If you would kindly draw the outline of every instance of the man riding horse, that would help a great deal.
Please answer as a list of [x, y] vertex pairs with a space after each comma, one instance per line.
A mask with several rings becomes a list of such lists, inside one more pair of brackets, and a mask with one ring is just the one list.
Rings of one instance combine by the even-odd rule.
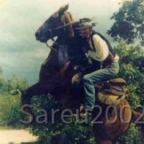
[[98, 70], [95, 71], [88, 74], [84, 75], [83, 79], [83, 83], [85, 94], [85, 99], [84, 103], [85, 109], [87, 109], [90, 113], [93, 109], [93, 107], [95, 103], [95, 92], [94, 83], [110, 79], [112, 78], [118, 73], [119, 69], [119, 56], [116, 54], [115, 53], [108, 41], [100, 34], [94, 31], [92, 28], [94, 25], [90, 19], [88, 18], [83, 18], [85, 19], [80, 19], [80, 21], [79, 25], [76, 29], [80, 30], [81, 36], [86, 38], [87, 42], [88, 40], [89, 48], [85, 47], [83, 47], [83, 50], [86, 54], [88, 58], [88, 59], [92, 59], [103, 63], [104, 67], [102, 69]]
[[[76, 59], [80, 59], [75, 61], [78, 65], [78, 61], [83, 58], [83, 53], [80, 47], [85, 47], [85, 41], [89, 40], [90, 48], [98, 51], [88, 50], [88, 57], [92, 58], [92, 60], [95, 64], [95, 70], [99, 70], [99, 63], [103, 61], [107, 68], [92, 73], [96, 79], [86, 78], [92, 74], [85, 75], [83, 79], [86, 98], [85, 96], [85, 108], [91, 111], [95, 101], [94, 94], [95, 94], [94, 89], [93, 83], [96, 82], [111, 78], [117, 73], [119, 68], [118, 65], [118, 56], [114, 54], [114, 53], [110, 45], [105, 38], [101, 35], [97, 33], [92, 30], [93, 24], [89, 19], [81, 19], [79, 23], [79, 21], [74, 21], [70, 13], [65, 11], [67, 10], [68, 6], [60, 8], [60, 10], [54, 13], [44, 24], [44, 25], [39, 28], [35, 34], [36, 35], [36, 39], [44, 43], [46, 43], [48, 39], [53, 39], [54, 36], [58, 36], [57, 40], [51, 48], [50, 54], [46, 60], [42, 65], [40, 72], [40, 77], [38, 83], [30, 87], [22, 92], [22, 105], [26, 104], [30, 105], [31, 97], [35, 95], [47, 94], [48, 93], [52, 94], [57, 99], [60, 95], [64, 95], [66, 89], [71, 89], [67, 86], [71, 84], [68, 82], [63, 82], [66, 80], [58, 79], [64, 74], [61, 74], [61, 68], [64, 73], [63, 68], [70, 66], [66, 63], [70, 60], [72, 64]], [[24, 107], [24, 111], [31, 113], [31, 107], [27, 106], [28, 107]], [[80, 29], [81, 34], [83, 38], [80, 37], [78, 31], [75, 29]], [[64, 91], [60, 92], [63, 88], [59, 87], [62, 86], [62, 82], [64, 85]], [[89, 86], [92, 87], [89, 91]], [[79, 93], [74, 94], [79, 96]], [[88, 85], [90, 79], [91, 83]], [[86, 52], [86, 50], [83, 51]], [[74, 90], [71, 91], [70, 93]]]
[[[120, 78], [114, 79], [107, 81], [109, 79], [113, 77], [118, 73], [119, 69], [119, 58], [113, 51], [109, 43], [102, 35], [98, 33], [93, 31], [92, 28], [95, 25], [88, 19], [81, 19], [79, 24], [79, 21], [74, 21], [70, 12], [67, 11], [69, 5], [65, 5], [49, 17], [40, 28], [36, 31], [35, 35], [37, 40], [44, 43], [56, 36], [58, 37], [55, 43], [51, 48], [49, 55], [45, 62], [42, 64], [39, 77], [39, 81], [35, 84], [20, 92], [24, 113], [24, 117], [28, 120], [32, 118], [31, 111], [31, 98], [36, 95], [50, 94], [56, 98], [60, 97], [60, 102], [64, 99], [70, 98], [64, 108], [76, 110], [80, 105], [82, 101], [83, 97], [83, 86], [84, 84], [85, 94], [85, 103], [84, 101], [85, 108], [91, 111], [93, 107], [95, 98], [94, 93], [95, 95], [94, 84], [96, 89], [96, 94], [98, 97], [99, 102], [96, 103], [98, 107], [94, 107], [92, 115], [96, 118], [93, 125], [93, 131], [95, 139], [98, 144], [117, 144], [117, 139], [128, 129], [132, 119], [135, 119], [144, 121], [144, 117], [139, 113], [133, 110], [130, 105], [126, 98], [128, 96], [126, 84], [126, 81]], [[93, 73], [92, 71], [88, 74], [77, 67], [79, 60], [74, 59], [81, 59], [83, 62], [84, 51], [92, 63], [93, 62], [96, 63], [94, 67], [95, 71]], [[75, 85], [79, 87], [75, 87], [73, 83], [73, 79], [77, 73], [81, 73], [80, 72], [84, 73], [83, 82], [83, 85], [77, 85]], [[89, 45], [90, 49], [83, 48], [82, 52], [82, 48], [88, 40]], [[102, 62], [104, 65], [104, 69], [98, 70], [100, 67], [99, 62]], [[75, 28], [80, 30], [81, 34], [85, 39], [81, 39], [77, 30]], [[99, 83], [98, 84], [98, 90], [95, 82], [104, 81]], [[114, 106], [114, 110], [109, 110], [110, 106]], [[98, 122], [102, 122], [101, 124]], [[81, 67], [81, 61], [80, 64]]]

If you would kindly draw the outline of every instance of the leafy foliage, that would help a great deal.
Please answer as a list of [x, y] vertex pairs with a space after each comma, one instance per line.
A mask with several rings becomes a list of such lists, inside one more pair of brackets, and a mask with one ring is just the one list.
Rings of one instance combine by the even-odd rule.
[[144, 74], [140, 70], [141, 63], [143, 59], [141, 59], [142, 55], [143, 55], [143, 51], [141, 47], [137, 45], [137, 46], [128, 45], [123, 41], [121, 41], [115, 48], [117, 52], [120, 57], [120, 71], [118, 76], [124, 78], [127, 82], [130, 94], [129, 99], [129, 100], [133, 107], [137, 107], [135, 106], [142, 104], [143, 100], [144, 100], [143, 98], [144, 80]]
[[[73, 143], [79, 144], [83, 143], [84, 144], [95, 144], [94, 139], [92, 131], [92, 125], [91, 123], [87, 123], [79, 124], [74, 117], [72, 118], [64, 118], [64, 120], [68, 123], [62, 123], [61, 105], [57, 102], [49, 95], [47, 95], [43, 96], [38, 98], [38, 97], [33, 98], [33, 103], [35, 114], [37, 115], [37, 119], [42, 113], [40, 113], [38, 112], [42, 110], [41, 109], [45, 110], [46, 112], [47, 117], [45, 121], [44, 120], [45, 119], [41, 119], [41, 122], [43, 121], [43, 123], [40, 123], [37, 122], [32, 125], [32, 133], [39, 136], [39, 141], [44, 144], [48, 143], [50, 144], [55, 143], [53, 144], [58, 143], [61, 138], [61, 137], [65, 136], [67, 140], [66, 141], [67, 144], [75, 144]], [[52, 110], [60, 110], [59, 112], [54, 115], [54, 121], [52, 121], [53, 113], [52, 115]], [[66, 115], [69, 115], [69, 113], [66, 113]], [[44, 117], [43, 118], [46, 116], [44, 115], [43, 115]]]
[[115, 40], [119, 40], [121, 38], [129, 43], [133, 43], [136, 41], [134, 40], [139, 40], [143, 46], [144, 42], [144, 0], [134, 0], [130, 1], [124, 0], [126, 1], [123, 1], [122, 5], [119, 10], [118, 12], [114, 13], [111, 19], [114, 19], [115, 21], [113, 25], [109, 31], [108, 30], [108, 34], [112, 36]]
[[139, 144], [143, 144], [143, 140], [141, 138], [141, 134], [139, 130], [139, 128], [138, 128], [133, 124], [131, 124], [129, 129], [125, 134], [120, 137], [119, 142], [121, 144], [137, 144], [135, 143]]
[[6, 126], [16, 127], [20, 127], [23, 125], [20, 123], [21, 115], [19, 110], [20, 106], [20, 101], [19, 97], [12, 97], [11, 95], [5, 94], [1, 94], [0, 97], [0, 103], [1, 101], [0, 108], [0, 126], [3, 126], [1, 127]]
[[22, 90], [28, 87], [28, 83], [26, 79], [27, 78], [19, 78], [15, 75], [12, 75], [14, 76], [10, 79], [6, 81], [8, 82], [5, 82], [5, 84], [3, 88], [4, 92], [5, 91], [11, 92], [9, 91], [16, 89]]
[[[143, 97], [144, 93], [144, 73], [140, 71], [140, 67], [143, 59], [143, 50], [140, 46], [128, 45], [123, 41], [119, 41], [121, 42], [115, 47], [115, 49], [120, 57], [120, 71], [118, 75], [118, 77], [120, 77], [124, 78], [127, 82], [129, 90], [129, 95], [128, 100], [133, 108], [135, 108], [141, 105], [142, 106], [143, 106], [144, 96]], [[128, 130], [119, 140], [119, 142], [125, 144], [129, 144], [129, 143], [133, 144], [137, 143], [138, 144], [142, 144], [141, 132], [140, 132], [139, 128], [137, 128], [135, 124], [131, 124], [129, 129]]]
[[26, 79], [21, 79], [16, 76], [13, 76], [11, 79], [7, 80], [4, 79], [2, 73], [3, 71], [1, 67], [0, 68], [0, 93], [1, 91], [0, 98], [0, 126], [4, 126], [17, 127], [23, 127], [22, 123], [19, 121], [22, 119], [20, 111], [20, 104], [21, 106], [20, 97], [18, 96], [14, 96], [10, 95], [10, 91], [14, 89], [25, 89], [28, 85], [28, 83]]

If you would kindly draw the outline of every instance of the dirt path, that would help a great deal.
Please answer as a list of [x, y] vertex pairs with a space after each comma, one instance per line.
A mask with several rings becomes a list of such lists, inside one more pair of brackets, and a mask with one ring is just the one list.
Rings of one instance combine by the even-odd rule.
[[26, 143], [27, 142], [33, 142], [37, 140], [37, 137], [32, 135], [33, 134], [28, 133], [30, 132], [26, 130], [4, 130], [0, 129], [0, 144], [21, 144], [22, 142]]

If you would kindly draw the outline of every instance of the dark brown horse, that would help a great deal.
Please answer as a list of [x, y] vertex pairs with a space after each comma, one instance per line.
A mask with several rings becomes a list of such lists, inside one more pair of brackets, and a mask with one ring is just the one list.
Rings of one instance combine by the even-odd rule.
[[[78, 31], [75, 31], [74, 27], [79, 23], [74, 21], [71, 14], [65, 10], [68, 10], [68, 5], [62, 7], [56, 12], [48, 18], [43, 25], [39, 28], [35, 34], [37, 40], [41, 42], [46, 43], [51, 38], [54, 42], [53, 37], [58, 36], [57, 40], [56, 40], [51, 48], [50, 54], [41, 67], [39, 78], [39, 82], [32, 86], [22, 92], [22, 104], [30, 104], [31, 98], [32, 96], [50, 93], [52, 95], [61, 102], [65, 104], [66, 108], [74, 109], [78, 108], [82, 102], [82, 97], [83, 91], [81, 85], [78, 89], [71, 84], [71, 79], [74, 74], [78, 72], [75, 68], [80, 62], [80, 65], [85, 65], [86, 61], [86, 58], [82, 50], [82, 46], [84, 45], [84, 42], [79, 35]], [[128, 100], [124, 99], [114, 108], [116, 109], [111, 111], [107, 113], [108, 105], [100, 103], [96, 104], [98, 106], [93, 111], [93, 118], [99, 115], [93, 126], [93, 130], [96, 140], [97, 144], [117, 144], [118, 137], [122, 135], [128, 128], [133, 117], [136, 118], [141, 114], [136, 112], [129, 106]], [[96, 63], [98, 70], [100, 67], [100, 63]], [[68, 98], [65, 103], [63, 101], [67, 96]], [[102, 109], [102, 113], [98, 114], [100, 109]], [[24, 110], [30, 111], [30, 108]], [[106, 113], [109, 114], [105, 117]]]

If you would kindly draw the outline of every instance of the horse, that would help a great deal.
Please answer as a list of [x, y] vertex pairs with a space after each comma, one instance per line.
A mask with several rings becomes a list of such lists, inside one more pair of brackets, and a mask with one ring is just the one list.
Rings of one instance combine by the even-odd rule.
[[[68, 5], [66, 5], [61, 7], [58, 11], [51, 15], [44, 23], [36, 32], [35, 35], [37, 40], [45, 44], [50, 38], [55, 43], [51, 46], [47, 45], [51, 49], [50, 53], [48, 57], [42, 65], [39, 76], [39, 82], [32, 86], [22, 91], [22, 104], [30, 104], [31, 96], [38, 95], [50, 93], [52, 95], [61, 102], [63, 95], [68, 95], [71, 97], [67, 101], [69, 105], [65, 105], [66, 108], [74, 109], [79, 108], [81, 102], [81, 96], [84, 92], [80, 90], [78, 92], [74, 86], [73, 88], [71, 84], [72, 73], [73, 69], [75, 75], [77, 71], [78, 73], [77, 65], [81, 59], [85, 62], [86, 57], [83, 53], [81, 48], [84, 41], [79, 37], [79, 33], [74, 29], [78, 22], [73, 20], [71, 13], [67, 12]], [[118, 144], [117, 139], [128, 129], [132, 119], [136, 119], [142, 114], [137, 112], [132, 109], [129, 103], [125, 98], [119, 104], [114, 107], [115, 110], [111, 109], [108, 113], [107, 110], [110, 106], [100, 102], [96, 103], [95, 107], [93, 110], [92, 117], [94, 118], [98, 115], [99, 117], [94, 121], [93, 128], [95, 139], [98, 144]], [[100, 69], [100, 65], [97, 61], [96, 69]], [[58, 37], [56, 41], [52, 38], [56, 36]], [[77, 100], [75, 100], [74, 95], [78, 95]], [[25, 110], [31, 111], [31, 109], [29, 108]], [[143, 121], [144, 119], [142, 116], [141, 118]], [[77, 101], [77, 104], [73, 103]], [[122, 120], [120, 119], [122, 115]], [[107, 117], [104, 116], [107, 114]], [[77, 58], [77, 60], [74, 59]]]
[[[61, 71], [66, 68], [69, 62], [69, 61], [73, 61], [75, 63], [80, 63], [84, 65], [88, 62], [85, 55], [82, 50], [83, 45], [85, 45], [85, 39], [80, 36], [78, 31], [73, 28], [74, 27], [80, 22], [76, 20], [75, 22], [70, 12], [65, 11], [68, 9], [68, 5], [64, 5], [66, 6], [63, 6], [57, 11], [49, 17], [41, 27], [35, 32], [36, 40], [44, 43], [50, 48], [50, 52], [48, 56], [41, 66], [41, 68], [39, 74], [39, 81], [35, 84], [31, 86], [26, 89], [21, 91], [21, 101], [23, 108], [22, 108], [25, 112], [33, 114], [32, 110], [31, 109], [31, 98], [34, 96], [42, 95], [47, 94], [56, 95], [55, 93], [55, 89], [60, 77], [62, 76]], [[100, 64], [99, 62], [95, 62], [95, 69], [99, 69], [100, 68]], [[50, 46], [46, 43], [50, 38], [54, 43]], [[59, 94], [62, 93], [62, 87], [57, 87], [57, 91], [59, 91]], [[24, 115], [25, 120], [30, 118], [26, 115]], [[56, 36], [58, 37], [56, 41], [52, 38]], [[58, 96], [54, 96], [57, 98], [58, 100]], [[62, 82], [60, 85], [62, 86]]]

